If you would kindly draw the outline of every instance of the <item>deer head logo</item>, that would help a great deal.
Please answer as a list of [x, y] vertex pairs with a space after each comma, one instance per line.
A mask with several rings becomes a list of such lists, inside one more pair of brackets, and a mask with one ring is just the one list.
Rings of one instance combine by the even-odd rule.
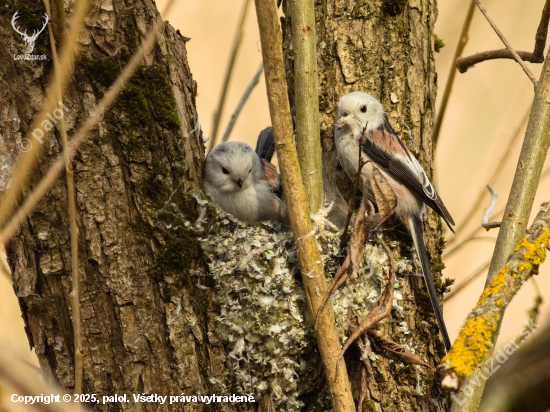
[[38, 35], [43, 32], [49, 20], [47, 14], [44, 15], [45, 21], [42, 27], [39, 31], [33, 29], [33, 34], [30, 36], [27, 35], [27, 31], [23, 32], [16, 26], [16, 21], [18, 17], [18, 12], [17, 10], [13, 16], [11, 23], [13, 28], [16, 32], [20, 34], [25, 42], [26, 54], [31, 54], [33, 51], [36, 39], [37, 39]]

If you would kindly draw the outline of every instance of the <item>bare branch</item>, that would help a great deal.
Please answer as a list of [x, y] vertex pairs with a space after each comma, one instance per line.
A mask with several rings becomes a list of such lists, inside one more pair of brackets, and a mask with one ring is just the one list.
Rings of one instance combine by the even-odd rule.
[[451, 256], [458, 251], [467, 244], [473, 241], [481, 241], [479, 240], [496, 242], [496, 238], [487, 236], [473, 236], [464, 240], [448, 251], [447, 251], [442, 255], [442, 259], [445, 259]]
[[486, 271], [490, 264], [490, 260], [487, 260], [461, 282], [456, 285], [457, 286], [452, 287], [451, 291], [444, 296], [443, 301], [446, 301], [452, 298]]
[[543, 62], [544, 58], [544, 51], [548, 32], [548, 28], [550, 21], [550, 0], [546, 0], [542, 13], [541, 20], [538, 27], [535, 39], [535, 45], [533, 53], [536, 57], [540, 59], [540, 62]]
[[[523, 126], [528, 121], [531, 108], [529, 107], [526, 111], [520, 122], [506, 144], [506, 150], [502, 155], [491, 177], [488, 181], [489, 186], [495, 184], [505, 167], [510, 157], [517, 142], [522, 135]], [[468, 212], [466, 218], [454, 229], [457, 234], [461, 233], [464, 228], [473, 218], [477, 216], [477, 212], [482, 203], [486, 193], [488, 193], [483, 189], [479, 191], [477, 198]], [[456, 241], [457, 237], [455, 236], [446, 243], [450, 245]]]
[[[507, 49], [494, 50], [481, 52], [465, 57], [460, 57], [456, 59], [456, 67], [460, 73], [464, 73], [472, 66], [485, 61], [497, 59], [515, 59], [514, 55]], [[516, 51], [517, 55], [524, 61], [535, 63], [540, 63], [544, 60], [537, 57], [531, 52], [521, 51]]]
[[459, 335], [439, 367], [441, 373], [444, 377], [444, 389], [456, 390], [462, 377], [472, 374], [477, 366], [491, 355], [499, 325], [507, 306], [525, 282], [545, 259], [546, 255], [546, 248], [550, 243], [550, 202], [542, 204], [539, 212], [527, 234], [516, 246], [515, 251], [501, 270], [487, 284], [476, 305], [461, 328]]
[[222, 142], [226, 142], [228, 140], [231, 133], [239, 115], [243, 108], [251, 93], [259, 81], [259, 79], [263, 71], [263, 63], [261, 63], [240, 100], [233, 114], [221, 140]]
[[294, 98], [296, 143], [299, 159], [302, 178], [308, 204], [309, 214], [316, 214], [323, 208], [324, 198], [323, 187], [322, 154], [320, 132], [319, 103], [318, 99], [319, 91], [319, 80], [317, 64], [317, 42], [314, 0], [289, 0], [293, 51], [294, 81]]
[[501, 226], [502, 222], [488, 222], [489, 217], [496, 203], [497, 197], [497, 195], [490, 185], [487, 185], [487, 188], [491, 194], [491, 201], [489, 207], [485, 209], [484, 213], [482, 217], [482, 227], [486, 229], [487, 231], [493, 228], [497, 228]]
[[243, 34], [243, 29], [250, 0], [244, 0], [243, 3], [239, 20], [236, 30], [230, 55], [230, 59], [226, 71], [221, 93], [216, 111], [214, 113], [214, 122], [209, 144], [209, 151], [215, 146], [219, 125], [223, 111], [229, 85], [232, 75], [234, 66], [241, 42]]
[[[506, 47], [508, 53], [503, 53], [503, 50], [498, 50], [487, 52], [486, 51], [482, 57], [481, 53], [461, 59], [457, 59], [457, 68], [462, 72], [466, 71], [469, 66], [478, 62], [490, 59], [499, 58], [512, 58], [516, 60], [536, 87], [537, 83], [537, 80], [529, 69], [525, 64], [523, 58], [526, 58], [527, 61], [542, 62], [542, 57], [533, 53], [525, 52], [516, 52], [500, 30], [496, 25], [489, 15], [485, 7], [481, 4], [479, 0], [474, 0], [474, 1], [487, 20]], [[536, 41], [539, 42], [543, 35], [546, 39], [546, 35], [539, 25], [539, 29], [537, 33]], [[545, 13], [549, 13], [546, 4], [543, 12], [543, 16], [541, 20], [541, 25], [546, 18], [546, 26], [549, 24]], [[536, 44], [535, 51], [539, 50]], [[465, 62], [470, 65], [464, 65]], [[544, 50], [544, 43], [542, 46]], [[484, 57], [482, 60], [478, 59]]]
[[[521, 51], [516, 52], [522, 59], [533, 63], [541, 63], [545, 60], [543, 55], [547, 37], [548, 27], [550, 19], [550, 0], [547, 0], [543, 9], [540, 23], [536, 33], [534, 50], [533, 53]], [[512, 53], [506, 49], [501, 49], [477, 53], [467, 57], [455, 59], [458, 70], [462, 73], [466, 72], [468, 68], [476, 64], [487, 60], [505, 58], [510, 59], [514, 59]]]
[[[437, 145], [438, 138], [450, 95], [456, 74], [457, 68], [454, 64], [451, 64], [449, 75], [446, 83], [441, 102], [434, 125], [433, 138], [433, 144]], [[459, 39], [452, 62], [455, 62], [461, 56], [469, 37], [468, 34], [473, 15], [475, 8], [475, 2], [472, 0], [469, 7], [460, 35]]]

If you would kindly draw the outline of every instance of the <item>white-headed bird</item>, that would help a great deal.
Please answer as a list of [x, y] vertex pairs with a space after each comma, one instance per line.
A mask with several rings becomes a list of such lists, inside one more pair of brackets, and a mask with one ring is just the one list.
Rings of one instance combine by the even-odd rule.
[[274, 165], [260, 158], [248, 144], [236, 141], [219, 143], [205, 158], [202, 183], [205, 190], [222, 209], [243, 221], [252, 221], [275, 220], [279, 219], [279, 212], [281, 201], [282, 189], [279, 176]]
[[[367, 93], [353, 92], [342, 97], [338, 104], [338, 116], [335, 128], [335, 140], [339, 162], [352, 180], [359, 169], [359, 142], [361, 138], [362, 160], [372, 162], [382, 174], [396, 196], [396, 205], [393, 212], [410, 232], [421, 264], [431, 301], [446, 349], [450, 349], [450, 342], [439, 303], [423, 238], [421, 225], [427, 204], [441, 216], [453, 232], [454, 221], [417, 160], [410, 152], [396, 134], [388, 120], [387, 115], [379, 101]], [[372, 167], [362, 167], [361, 174], [371, 182]], [[368, 195], [371, 200], [376, 201], [372, 188]]]

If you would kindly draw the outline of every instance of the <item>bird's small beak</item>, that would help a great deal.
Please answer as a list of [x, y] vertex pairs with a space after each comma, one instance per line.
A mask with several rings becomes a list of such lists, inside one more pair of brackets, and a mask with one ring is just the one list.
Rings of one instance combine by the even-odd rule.
[[243, 184], [242, 178], [239, 178], [236, 183], [237, 183], [240, 188], [242, 188], [242, 182]]
[[342, 129], [346, 126], [351, 126], [352, 116], [348, 115], [347, 116], [343, 116], [338, 120], [336, 124], [337, 130], [341, 130]]

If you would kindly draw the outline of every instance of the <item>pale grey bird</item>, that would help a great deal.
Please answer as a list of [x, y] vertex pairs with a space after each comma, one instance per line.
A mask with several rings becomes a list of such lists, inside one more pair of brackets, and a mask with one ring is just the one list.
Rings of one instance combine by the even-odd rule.
[[282, 189], [279, 176], [274, 165], [260, 158], [248, 144], [241, 142], [231, 141], [219, 144], [208, 154], [205, 160], [202, 181], [204, 189], [223, 210], [244, 221], [278, 220], [281, 202]]
[[[380, 102], [369, 94], [361, 92], [353, 92], [341, 97], [338, 106], [338, 116], [335, 128], [335, 140], [339, 162], [352, 180], [357, 173], [359, 165], [359, 140], [363, 133], [362, 146], [362, 158], [373, 162], [380, 171], [395, 194], [397, 203], [392, 212], [400, 219], [410, 232], [421, 264], [431, 301], [447, 352], [450, 347], [450, 342], [439, 303], [423, 238], [421, 225], [426, 204], [435, 210], [444, 220], [452, 231], [453, 220], [419, 163], [395, 133]], [[371, 168], [364, 166], [361, 174], [371, 181]], [[371, 189], [368, 195], [371, 200], [376, 201]]]

